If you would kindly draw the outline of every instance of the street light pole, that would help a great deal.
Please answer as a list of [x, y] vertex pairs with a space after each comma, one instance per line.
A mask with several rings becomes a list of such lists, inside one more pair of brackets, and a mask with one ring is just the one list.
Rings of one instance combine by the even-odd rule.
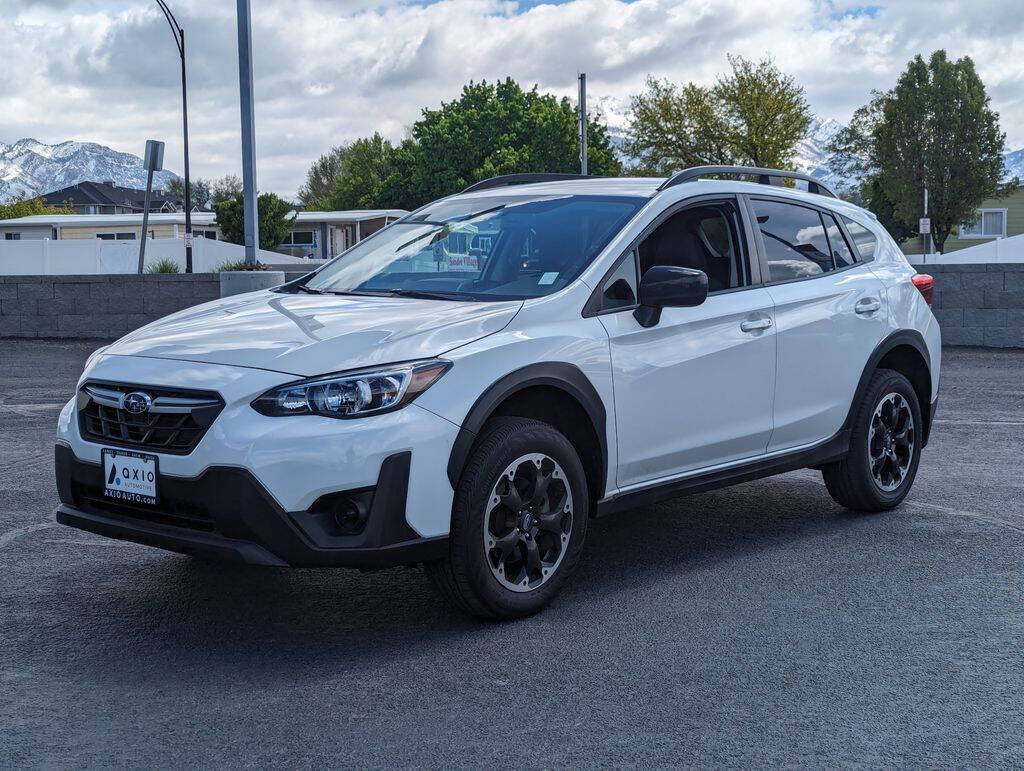
[[182, 105], [183, 128], [184, 170], [185, 198], [185, 240], [186, 272], [190, 274], [193, 270], [192, 249], [193, 239], [191, 223], [191, 191], [189, 167], [189, 155], [186, 72], [185, 41], [185, 32], [177, 22], [173, 14], [163, 0], [156, 0], [172, 30], [179, 53], [181, 64]]

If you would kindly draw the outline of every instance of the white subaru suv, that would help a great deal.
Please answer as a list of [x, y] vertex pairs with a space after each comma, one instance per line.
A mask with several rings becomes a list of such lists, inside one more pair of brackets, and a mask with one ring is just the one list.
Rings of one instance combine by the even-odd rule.
[[516, 175], [489, 180], [419, 209], [356, 245], [314, 273], [283, 286], [192, 307], [145, 326], [90, 356], [74, 397], [60, 413], [56, 450], [57, 521], [95, 533], [194, 555], [272, 566], [344, 566], [368, 568], [421, 564], [445, 597], [470, 613], [489, 618], [515, 618], [541, 609], [566, 581], [580, 558], [589, 519], [664, 498], [806, 467], [820, 469], [832, 498], [850, 510], [879, 511], [899, 505], [912, 486], [936, 406], [941, 334], [930, 308], [931, 278], [916, 273], [872, 214], [834, 197], [820, 182], [796, 173], [739, 167], [699, 167], [662, 179]]

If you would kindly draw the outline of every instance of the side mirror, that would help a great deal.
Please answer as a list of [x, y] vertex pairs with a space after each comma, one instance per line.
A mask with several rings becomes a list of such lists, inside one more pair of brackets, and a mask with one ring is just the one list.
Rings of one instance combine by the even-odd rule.
[[706, 300], [708, 292], [708, 279], [706, 274], [701, 270], [664, 265], [656, 265], [647, 270], [642, 277], [639, 289], [639, 306], [634, 312], [634, 316], [643, 327], [650, 327], [659, 323], [662, 307], [691, 307], [700, 305]]

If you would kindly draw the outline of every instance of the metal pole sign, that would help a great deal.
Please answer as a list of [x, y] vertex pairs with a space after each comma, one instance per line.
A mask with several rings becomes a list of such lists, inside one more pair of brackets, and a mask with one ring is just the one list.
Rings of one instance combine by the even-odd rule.
[[142, 275], [144, 268], [145, 253], [148, 231], [148, 223], [153, 177], [154, 172], [163, 170], [164, 142], [153, 140], [147, 140], [143, 160], [143, 165], [147, 172], [147, 185], [144, 200], [142, 228], [140, 243], [138, 263], [138, 273]]
[[586, 73], [580, 73], [578, 77], [579, 79], [579, 133], [580, 155], [580, 163], [581, 175], [588, 175], [587, 151], [587, 123], [586, 100]]
[[258, 217], [255, 170], [254, 111], [251, 24], [251, 12], [249, 0], [237, 0], [237, 26], [241, 124], [244, 213], [245, 264], [255, 266], [258, 241]]
[[919, 234], [930, 234], [931, 230], [931, 223], [930, 218], [926, 217], [919, 218]]

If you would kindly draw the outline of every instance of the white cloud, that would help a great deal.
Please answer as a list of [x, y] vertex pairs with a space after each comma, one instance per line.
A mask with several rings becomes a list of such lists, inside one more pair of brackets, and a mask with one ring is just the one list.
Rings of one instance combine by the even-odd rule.
[[[399, 139], [424, 107], [455, 97], [465, 81], [511, 76], [526, 84], [572, 96], [578, 70], [587, 70], [591, 94], [625, 99], [640, 88], [646, 75], [709, 82], [726, 67], [726, 51], [757, 58], [769, 53], [804, 85], [817, 115], [845, 120], [874, 88], [889, 88], [910, 57], [944, 46], [952, 56], [971, 55], [976, 61], [1012, 147], [1024, 145], [1024, 38], [1017, 3], [980, 0], [972, 3], [905, 0], [878, 6], [840, 0], [636, 0], [574, 0], [556, 5], [531, 5], [503, 0], [444, 0], [431, 4], [333, 0], [254, 0], [258, 176], [261, 188], [292, 195], [311, 161], [331, 146], [377, 130]], [[0, 71], [0, 140], [9, 142], [27, 135], [49, 142], [71, 139], [93, 140], [138, 153], [149, 136], [168, 141], [168, 164], [180, 168], [180, 99], [176, 51], [164, 19], [150, 2], [0, 0], [0, 44], [6, 66]], [[239, 156], [236, 45], [233, 2], [170, 0], [187, 33], [192, 167], [195, 176], [238, 172]]]

